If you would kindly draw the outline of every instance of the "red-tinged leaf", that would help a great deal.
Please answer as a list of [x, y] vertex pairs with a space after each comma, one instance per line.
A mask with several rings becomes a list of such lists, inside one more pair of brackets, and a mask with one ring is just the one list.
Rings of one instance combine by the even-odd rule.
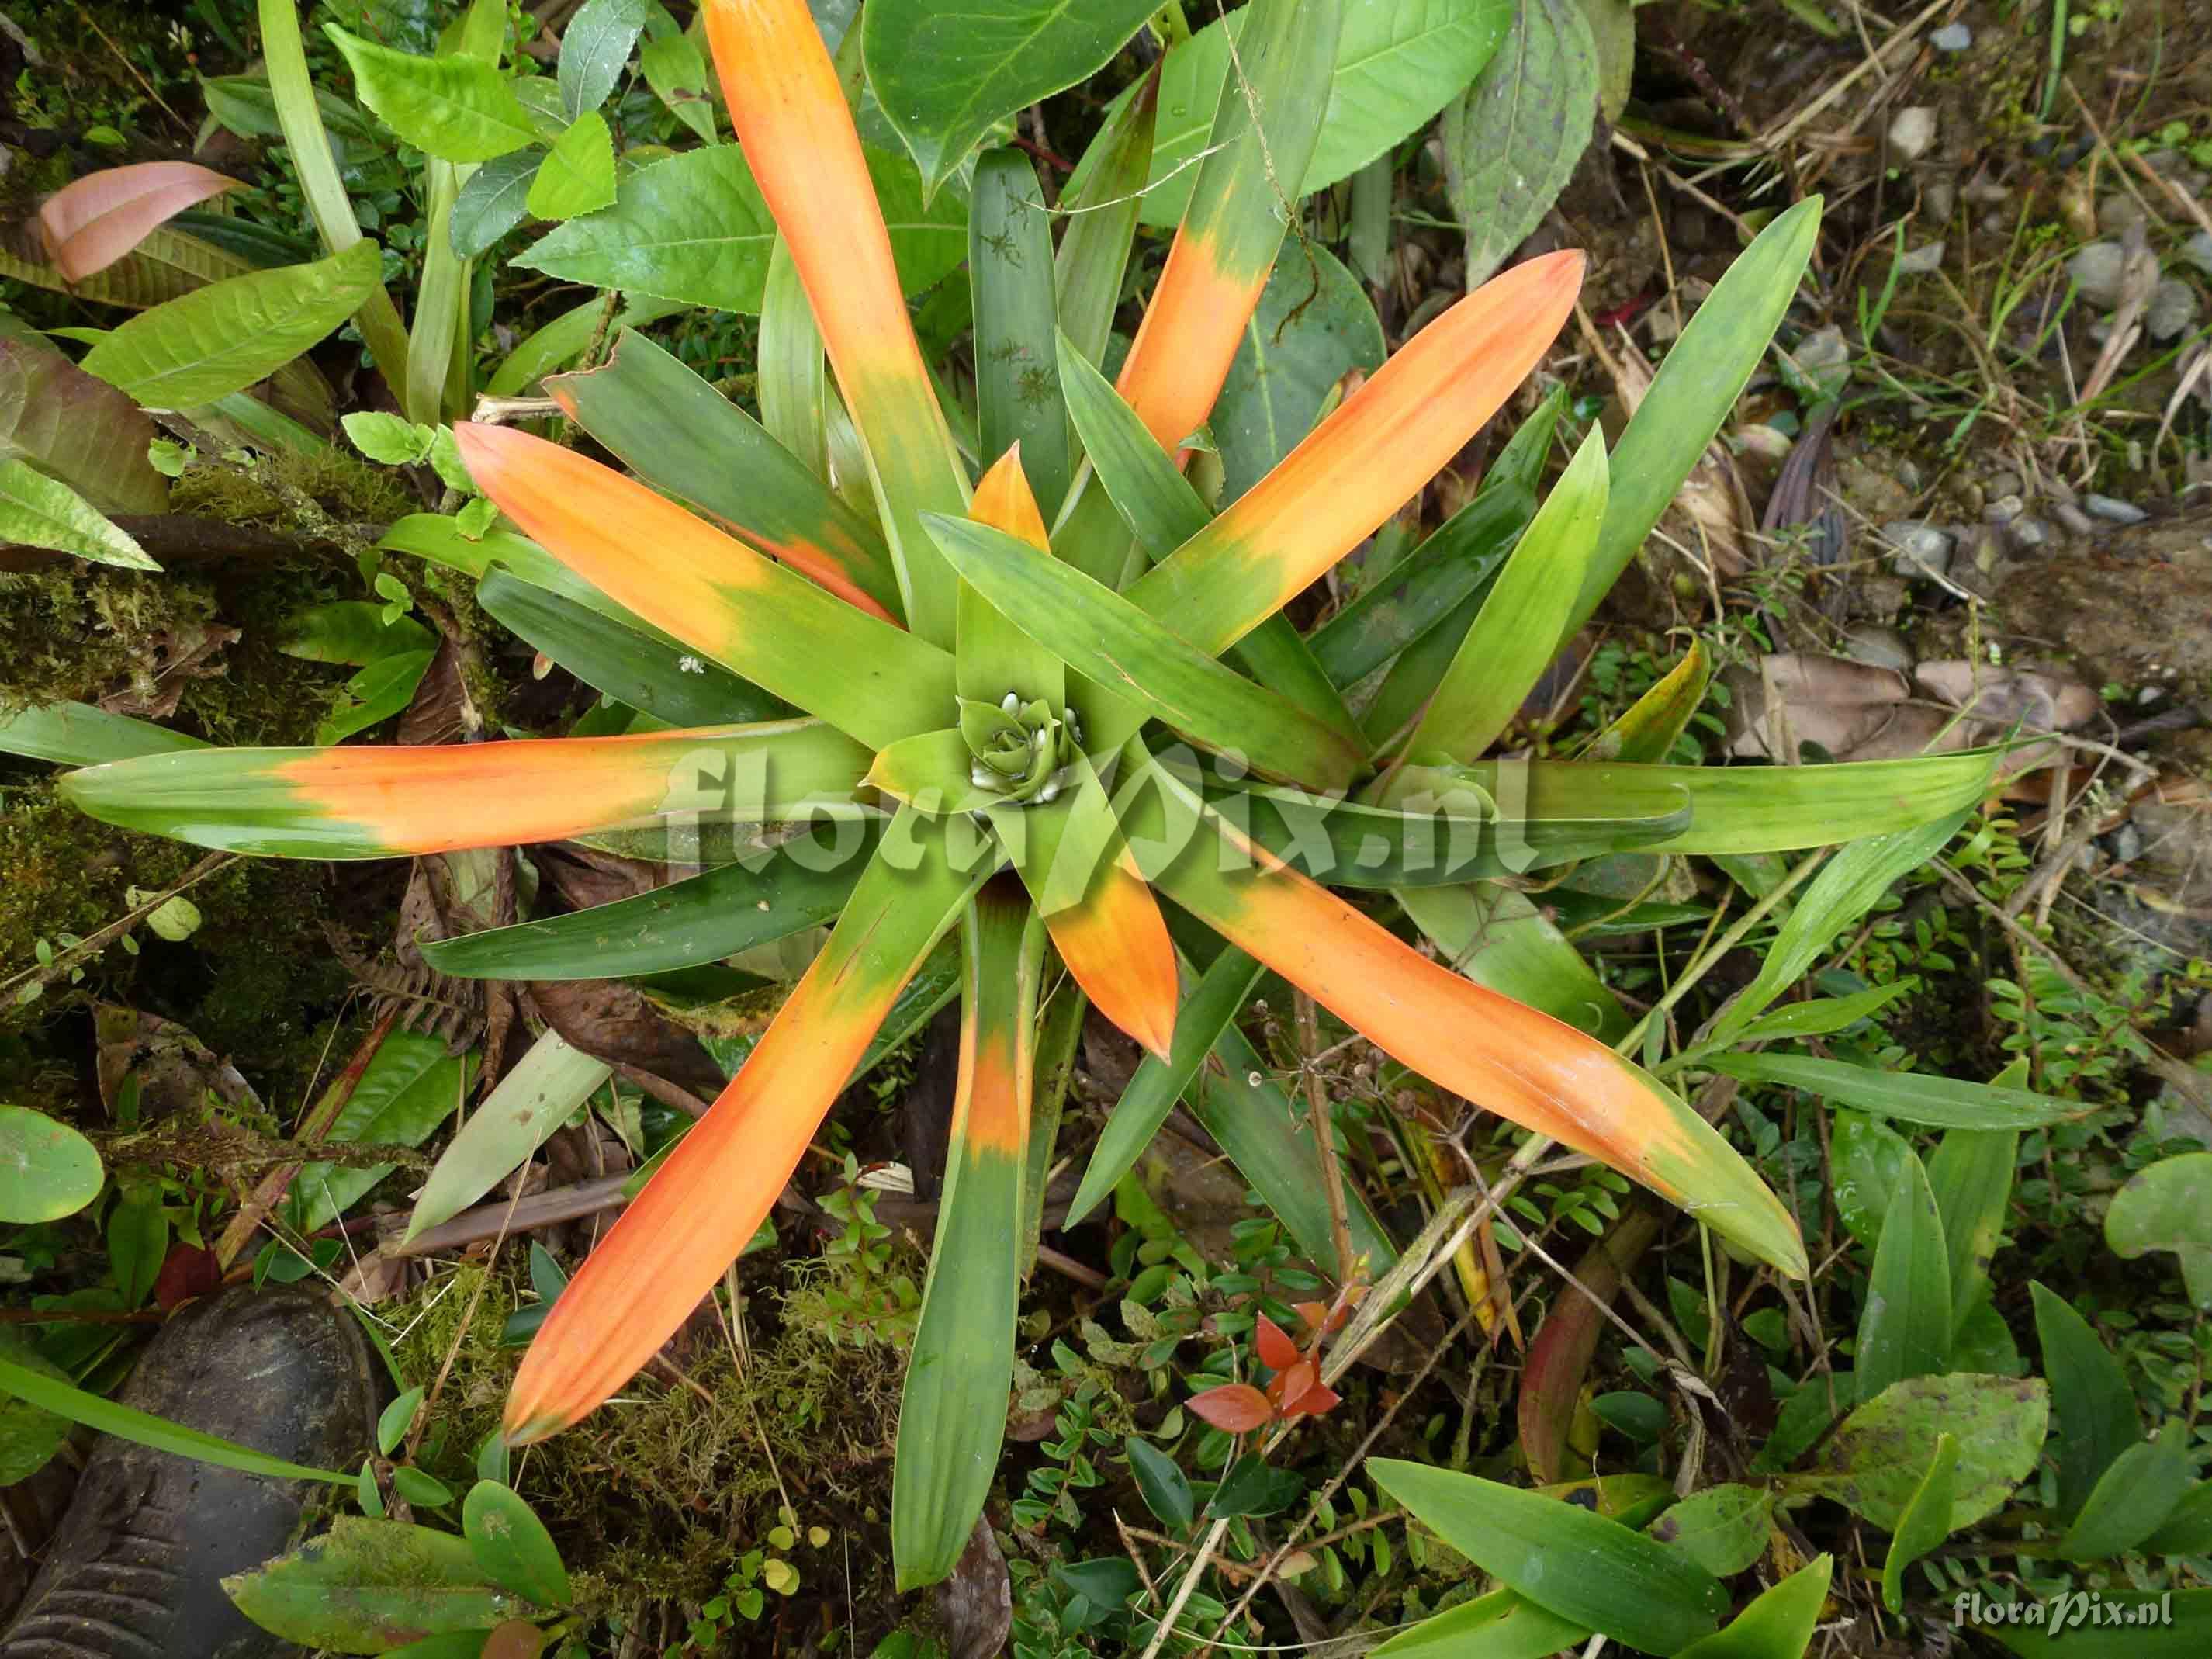
[[455, 428], [461, 454], [477, 485], [531, 538], [586, 581], [649, 623], [755, 684], [817, 714], [874, 749], [944, 724], [954, 710], [954, 665], [945, 651], [854, 607], [703, 521], [635, 481], [576, 453], [513, 428], [470, 422]]
[[1300, 1357], [1270, 1381], [1265, 1390], [1267, 1397], [1279, 1410], [1285, 1400], [1301, 1397], [1318, 1382], [1318, 1366], [1314, 1360]]
[[1517, 1401], [1518, 1431], [1524, 1457], [1539, 1482], [1547, 1484], [1570, 1478], [1565, 1444], [1587, 1371], [1607, 1322], [1606, 1307], [1618, 1291], [1624, 1267], [1631, 1266], [1658, 1232], [1658, 1218], [1645, 1210], [1631, 1211], [1581, 1258], [1572, 1284], [1562, 1289], [1527, 1351]]
[[1308, 1301], [1293, 1304], [1294, 1310], [1310, 1330], [1316, 1334], [1322, 1333], [1330, 1319], [1330, 1312], [1328, 1305], [1317, 1301]]
[[845, 398], [866, 449], [903, 593], [908, 625], [921, 638], [943, 647], [954, 641], [956, 586], [951, 571], [918, 521], [921, 512], [962, 513], [968, 487], [913, 330], [884, 220], [845, 93], [805, 0], [708, 0], [702, 9], [707, 33], [741, 147], [797, 267]]
[[149, 234], [172, 217], [222, 192], [240, 187], [240, 182], [188, 161], [157, 161], [111, 168], [78, 179], [51, 197], [40, 210], [40, 222], [52, 263], [70, 283], [79, 283], [125, 258]]
[[1297, 1364], [1301, 1357], [1297, 1345], [1266, 1314], [1257, 1316], [1255, 1335], [1256, 1350], [1261, 1363], [1272, 1370], [1282, 1371]]
[[956, 869], [946, 854], [945, 827], [902, 809], [818, 957], [803, 976], [720, 1099], [682, 1140], [568, 1283], [525, 1358], [509, 1399], [505, 1423], [511, 1443], [540, 1439], [588, 1415], [642, 1367], [715, 1285], [758, 1228], [898, 994], [983, 878]]
[[1341, 1397], [1331, 1389], [1318, 1382], [1282, 1407], [1282, 1415], [1287, 1418], [1323, 1414], [1340, 1403]]
[[222, 1286], [222, 1272], [212, 1250], [179, 1241], [171, 1246], [156, 1278], [153, 1291], [156, 1305], [166, 1314], [189, 1299], [210, 1294]]
[[1267, 1425], [1274, 1416], [1273, 1406], [1260, 1390], [1247, 1384], [1224, 1384], [1195, 1395], [1186, 1403], [1192, 1413], [1212, 1425], [1231, 1434], [1248, 1432]]
[[1573, 308], [1586, 262], [1582, 252], [1568, 251], [1539, 257], [1491, 281], [1428, 325], [1230, 509], [1127, 589], [1127, 598], [1209, 654], [1224, 651], [1350, 551], [1419, 490], [1497, 411], [1541, 358]]

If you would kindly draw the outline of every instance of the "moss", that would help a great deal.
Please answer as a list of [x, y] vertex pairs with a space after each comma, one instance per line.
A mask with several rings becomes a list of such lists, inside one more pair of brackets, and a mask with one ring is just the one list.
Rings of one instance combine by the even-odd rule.
[[216, 609], [212, 585], [203, 578], [88, 566], [72, 561], [24, 574], [0, 574], [0, 634], [10, 641], [4, 671], [0, 671], [0, 715], [56, 701], [91, 701], [144, 676], [163, 639], [213, 625]]

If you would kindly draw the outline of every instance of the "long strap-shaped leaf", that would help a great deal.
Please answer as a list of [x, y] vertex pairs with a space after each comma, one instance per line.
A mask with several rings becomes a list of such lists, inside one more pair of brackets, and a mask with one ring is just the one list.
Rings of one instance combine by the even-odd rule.
[[671, 354], [635, 331], [624, 330], [604, 368], [547, 379], [544, 390], [576, 421], [638, 474], [725, 523], [744, 540], [869, 613], [896, 621], [900, 604], [896, 573], [882, 536], [836, 497], [819, 477], [743, 410]]
[[893, 1486], [891, 1528], [898, 1586], [902, 1590], [942, 1580], [960, 1559], [991, 1487], [1003, 1438], [1012, 1361], [1022, 1243], [1021, 1212], [1035, 1066], [1034, 1046], [1044, 933], [1018, 887], [990, 883], [963, 915], [962, 1033], [946, 1172], [922, 1308], [903, 1389]]
[[1097, 364], [1104, 358], [1141, 208], [1141, 191], [1149, 171], [1157, 124], [1159, 70], [1157, 66], [1135, 95], [1120, 105], [1094, 137], [1084, 160], [1084, 184], [1068, 191], [1060, 205], [1068, 216], [1054, 262], [1058, 323], [1088, 362]]
[[1037, 557], [1013, 538], [966, 520], [930, 515], [925, 522], [962, 576], [996, 607], [1104, 693], [1081, 708], [1086, 748], [1097, 754], [1127, 738], [1138, 709], [1219, 750], [1239, 753], [1255, 770], [1322, 788], [1344, 788], [1364, 763], [1362, 750], [1291, 703], [1237, 674], [1170, 627], [1068, 565]]
[[1255, 0], [1236, 40], [1237, 62], [1223, 84], [1203, 167], [1118, 385], [1164, 449], [1178, 446], [1206, 421], [1220, 391], [1292, 217], [1328, 103], [1342, 24], [1343, 0]]
[[740, 676], [817, 714], [873, 748], [940, 724], [953, 708], [953, 661], [941, 648], [855, 608], [704, 522], [632, 479], [575, 453], [512, 428], [469, 423], [456, 428], [462, 455], [477, 483], [523, 530], [569, 568], [636, 615]]
[[1121, 814], [1140, 860], [1172, 846], [1172, 854], [1146, 862], [1155, 885], [1237, 946], [1264, 962], [1403, 1063], [1478, 1104], [1620, 1169], [1784, 1272], [1803, 1275], [1804, 1249], [1790, 1216], [1740, 1155], [1702, 1118], [1656, 1079], [1571, 1027], [1470, 982], [1407, 946], [1378, 925], [1229, 829], [1163, 769], [1148, 768]]
[[1178, 551], [1130, 586], [1126, 596], [1211, 655], [1235, 643], [1372, 532], [1452, 459], [1536, 365], [1569, 314], [1581, 284], [1584, 257], [1572, 251], [1542, 256], [1496, 277], [1431, 322], [1255, 485]]
[[898, 994], [982, 879], [954, 867], [942, 827], [908, 810], [899, 814], [823, 949], [714, 1108], [695, 1125], [571, 1280], [526, 1357], [507, 1404], [507, 1434], [517, 1444], [556, 1432], [592, 1411], [641, 1367], [714, 1285], [758, 1227]]
[[799, 720], [626, 736], [428, 746], [196, 750], [144, 757], [66, 774], [59, 788], [81, 810], [107, 823], [231, 851], [318, 859], [368, 859], [537, 842], [680, 814], [755, 823], [803, 820], [823, 806], [849, 805], [870, 759], [864, 748], [818, 720]]
[[1073, 474], [1073, 447], [1056, 360], [1057, 306], [1050, 231], [1035, 166], [1020, 150], [1006, 148], [987, 151], [977, 158], [970, 200], [969, 270], [973, 290], [974, 344], [981, 450], [988, 458], [1020, 446], [1030, 482], [1048, 518], [1058, 514]]
[[708, 0], [702, 10], [733, 125], [758, 185], [793, 254], [848, 406], [863, 438], [902, 589], [908, 626], [925, 641], [949, 647], [954, 635], [954, 587], [951, 573], [918, 523], [921, 512], [963, 512], [968, 486], [914, 333], [886, 229], [844, 92], [805, 0]]

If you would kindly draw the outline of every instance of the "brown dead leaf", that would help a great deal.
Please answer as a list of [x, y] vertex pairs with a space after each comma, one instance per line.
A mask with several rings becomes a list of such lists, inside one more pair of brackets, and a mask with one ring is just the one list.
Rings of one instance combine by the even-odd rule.
[[1003, 1650], [1012, 1629], [1011, 1583], [1003, 1556], [987, 1519], [979, 1519], [968, 1545], [951, 1576], [931, 1591], [933, 1609], [942, 1624], [941, 1636], [950, 1659], [993, 1659]]
[[148, 661], [133, 667], [131, 687], [100, 698], [97, 705], [105, 711], [158, 721], [174, 714], [188, 680], [217, 675], [225, 671], [212, 659], [225, 647], [241, 637], [240, 630], [228, 627], [188, 623], [163, 632], [151, 642]]
[[722, 1091], [726, 1079], [697, 1039], [657, 1009], [634, 987], [621, 981], [534, 981], [527, 989], [528, 1000], [541, 1018], [575, 1048], [605, 1060], [629, 1065], [711, 1100]]
[[137, 1121], [147, 1124], [173, 1113], [199, 1111], [211, 1096], [237, 1112], [261, 1115], [265, 1109], [238, 1069], [208, 1049], [181, 1024], [117, 1004], [95, 1005], [96, 1076], [100, 1097], [112, 1118], [117, 1115], [127, 1088], [134, 1093]]

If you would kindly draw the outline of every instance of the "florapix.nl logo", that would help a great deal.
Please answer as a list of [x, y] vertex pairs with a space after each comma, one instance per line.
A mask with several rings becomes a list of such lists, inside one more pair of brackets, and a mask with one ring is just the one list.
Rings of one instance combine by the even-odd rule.
[[2053, 1638], [2075, 1628], [2152, 1627], [2172, 1625], [2172, 1592], [2114, 1596], [2091, 1590], [2069, 1590], [2039, 1599], [1989, 1600], [1976, 1592], [1962, 1593], [1954, 1600], [1954, 1628], [1986, 1628], [2006, 1626], [2042, 1629]]

